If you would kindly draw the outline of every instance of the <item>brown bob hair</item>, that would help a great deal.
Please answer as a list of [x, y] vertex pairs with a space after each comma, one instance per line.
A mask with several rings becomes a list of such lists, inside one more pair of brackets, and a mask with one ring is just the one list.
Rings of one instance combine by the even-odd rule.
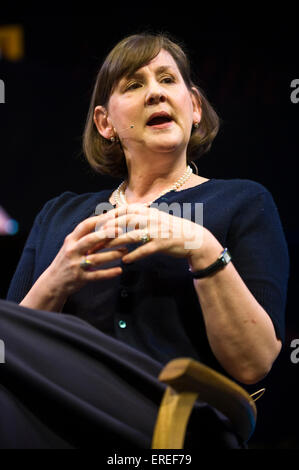
[[202, 116], [198, 129], [193, 129], [187, 149], [187, 161], [198, 158], [209, 150], [214, 139], [218, 132], [220, 120], [217, 114], [208, 101], [201, 89], [193, 83], [191, 76], [190, 63], [183, 49], [164, 34], [142, 33], [126, 37], [115, 46], [105, 59], [98, 73], [91, 100], [83, 136], [83, 151], [90, 165], [96, 172], [116, 177], [127, 177], [127, 167], [125, 157], [119, 141], [111, 142], [100, 135], [96, 127], [93, 119], [95, 107], [99, 105], [107, 107], [109, 99], [120, 79], [133, 73], [153, 60], [159, 53], [163, 49], [170, 53], [177, 65], [188, 89], [194, 87], [199, 91]]

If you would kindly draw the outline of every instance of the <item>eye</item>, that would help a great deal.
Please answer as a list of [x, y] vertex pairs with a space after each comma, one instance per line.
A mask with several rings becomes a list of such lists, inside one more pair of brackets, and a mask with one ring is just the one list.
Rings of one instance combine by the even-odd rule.
[[142, 86], [141, 83], [137, 82], [133, 82], [129, 83], [126, 87], [126, 91], [134, 90]]
[[170, 84], [175, 82], [175, 78], [173, 76], [169, 75], [165, 76], [161, 78], [161, 82], [168, 84]]

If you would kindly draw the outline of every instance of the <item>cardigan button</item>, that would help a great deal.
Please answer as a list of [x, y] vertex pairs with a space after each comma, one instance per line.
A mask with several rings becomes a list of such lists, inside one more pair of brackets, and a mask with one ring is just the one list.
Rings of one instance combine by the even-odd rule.
[[120, 328], [124, 329], [124, 327], [125, 329], [127, 325], [125, 321], [121, 320], [118, 322]]
[[122, 298], [127, 298], [128, 296], [129, 295], [127, 290], [126, 289], [122, 289], [120, 293], [120, 294]]

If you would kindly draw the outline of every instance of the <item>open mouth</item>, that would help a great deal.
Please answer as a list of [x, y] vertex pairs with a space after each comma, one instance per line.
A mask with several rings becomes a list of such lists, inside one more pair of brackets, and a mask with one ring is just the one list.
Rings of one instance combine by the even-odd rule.
[[158, 113], [150, 117], [149, 121], [147, 122], [147, 126], [152, 126], [150, 127], [157, 126], [162, 127], [167, 125], [173, 121], [173, 120], [170, 115], [166, 114], [158, 114]]

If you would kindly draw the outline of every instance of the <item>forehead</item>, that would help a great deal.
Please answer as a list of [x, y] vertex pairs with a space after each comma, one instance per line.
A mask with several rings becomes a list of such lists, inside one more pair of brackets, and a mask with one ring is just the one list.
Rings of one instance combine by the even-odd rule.
[[159, 67], [162, 65], [169, 66], [178, 69], [178, 67], [174, 59], [171, 54], [167, 51], [163, 49], [162, 49], [155, 58], [154, 58], [145, 66], [152, 67]]
[[173, 69], [177, 72], [179, 72], [178, 66], [177, 65], [174, 59], [170, 53], [163, 49], [158, 53], [158, 55], [152, 59], [149, 63], [141, 67], [134, 72], [135, 73], [133, 74], [142, 72], [147, 70], [154, 71], [161, 68], [162, 67]]

